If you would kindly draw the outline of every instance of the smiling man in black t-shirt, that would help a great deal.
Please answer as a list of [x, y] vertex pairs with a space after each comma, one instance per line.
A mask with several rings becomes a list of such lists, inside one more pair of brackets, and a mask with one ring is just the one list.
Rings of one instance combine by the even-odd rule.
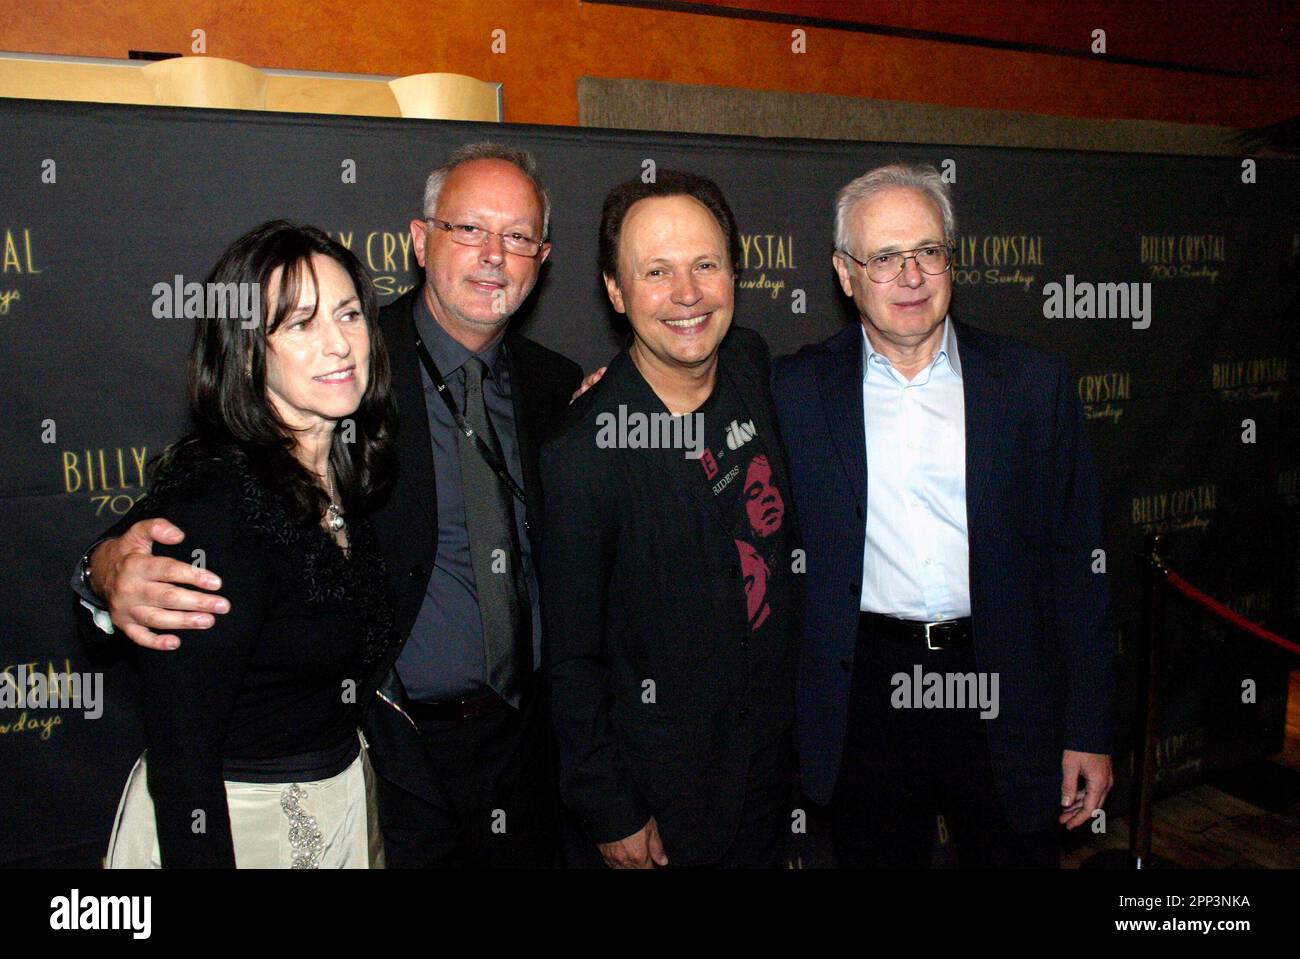
[[[563, 429], [543, 450], [543, 484], [547, 498], [541, 569], [548, 622], [552, 710], [561, 755], [561, 793], [607, 864], [618, 869], [663, 866], [775, 866], [789, 830], [793, 784], [793, 671], [802, 601], [802, 576], [784, 452], [775, 427], [767, 347], [756, 333], [733, 326], [737, 240], [734, 218], [717, 186], [702, 177], [660, 170], [655, 184], [633, 180], [614, 189], [604, 202], [600, 260], [611, 302], [632, 326], [631, 345], [612, 361], [602, 381], [576, 401]], [[652, 435], [671, 439], [665, 447], [632, 428], [617, 436], [611, 425], [648, 422], [670, 426]]]

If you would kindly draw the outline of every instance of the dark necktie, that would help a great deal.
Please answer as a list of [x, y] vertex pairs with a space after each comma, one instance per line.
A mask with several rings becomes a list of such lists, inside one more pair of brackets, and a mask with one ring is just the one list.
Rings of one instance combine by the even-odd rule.
[[[513, 497], [509, 489], [476, 448], [475, 440], [458, 431], [458, 451], [462, 478], [470, 552], [483, 630], [488, 685], [512, 706], [519, 707], [523, 681], [532, 674], [531, 607], [522, 566], [522, 556], [515, 521]], [[487, 413], [482, 388], [487, 366], [481, 358], [472, 354], [463, 365], [465, 380], [465, 419], [501, 463], [505, 462], [501, 446]]]

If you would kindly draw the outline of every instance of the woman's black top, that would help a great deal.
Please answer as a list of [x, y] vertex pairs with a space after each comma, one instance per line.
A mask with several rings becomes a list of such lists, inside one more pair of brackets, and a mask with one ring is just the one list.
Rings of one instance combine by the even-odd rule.
[[163, 867], [231, 867], [235, 866], [224, 781], [305, 782], [341, 773], [356, 758], [363, 691], [392, 636], [392, 617], [383, 562], [369, 520], [349, 515], [350, 559], [319, 523], [293, 521], [286, 499], [256, 479], [247, 463], [239, 456], [221, 461], [190, 462], [159, 472], [139, 512], [140, 518], [163, 516], [186, 533], [182, 544], [154, 546], [154, 553], [201, 565], [219, 575], [231, 609], [206, 630], [176, 630], [182, 645], [175, 651], [140, 650], [149, 788], [154, 804]]

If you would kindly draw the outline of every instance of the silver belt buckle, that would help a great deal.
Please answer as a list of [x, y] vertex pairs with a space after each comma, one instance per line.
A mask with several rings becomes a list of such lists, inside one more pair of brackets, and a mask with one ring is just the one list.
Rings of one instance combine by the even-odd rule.
[[925, 625], [925, 636], [927, 648], [933, 651], [939, 651], [947, 647], [937, 646], [932, 645], [930, 637], [932, 627], [948, 621], [938, 621], [932, 623], [928, 621]]

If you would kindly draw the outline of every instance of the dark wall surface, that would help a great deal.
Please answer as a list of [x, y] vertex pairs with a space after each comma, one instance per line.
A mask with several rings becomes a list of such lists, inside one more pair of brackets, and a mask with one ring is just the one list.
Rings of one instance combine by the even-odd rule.
[[[1108, 530], [1107, 561], [1128, 677], [1138, 613], [1134, 555], [1148, 529], [1165, 529], [1178, 569], [1252, 619], [1286, 627], [1295, 622], [1300, 439], [1296, 333], [1300, 174], [1294, 162], [1261, 161], [1245, 184], [1241, 160], [646, 134], [621, 131], [144, 108], [0, 100], [0, 345], [3, 391], [0, 550], [0, 670], [106, 671], [107, 704], [97, 720], [73, 710], [0, 709], [0, 862], [85, 861], [103, 853], [122, 783], [141, 746], [128, 653], [117, 642], [89, 651], [76, 638], [68, 576], [82, 548], [142, 493], [143, 463], [184, 430], [182, 388], [192, 321], [154, 318], [154, 284], [202, 280], [227, 242], [266, 219], [284, 217], [316, 224], [352, 248], [372, 272], [384, 301], [419, 282], [406, 223], [419, 212], [424, 176], [458, 144], [490, 136], [533, 151], [553, 196], [553, 253], [518, 321], [526, 334], [594, 369], [620, 344], [595, 268], [597, 220], [606, 189], [654, 164], [713, 176], [730, 198], [745, 238], [737, 321], [760, 330], [776, 355], [828, 336], [854, 320], [830, 270], [832, 200], [841, 185], [873, 166], [896, 159], [934, 163], [955, 177], [959, 241], [953, 315], [1067, 356], [1077, 377], [1099, 466]], [[1210, 771], [1278, 749], [1285, 721], [1285, 661], [1258, 642], [1221, 629], [1177, 600], [1171, 602], [1160, 777], [1167, 788], [1201, 781]], [[1070, 275], [1077, 282], [1149, 284], [1150, 326], [1135, 330], [1132, 318], [1045, 317], [1044, 287]], [[1131, 722], [1132, 680], [1121, 679], [1119, 727]], [[1257, 683], [1256, 702], [1242, 703], [1242, 682]]]

